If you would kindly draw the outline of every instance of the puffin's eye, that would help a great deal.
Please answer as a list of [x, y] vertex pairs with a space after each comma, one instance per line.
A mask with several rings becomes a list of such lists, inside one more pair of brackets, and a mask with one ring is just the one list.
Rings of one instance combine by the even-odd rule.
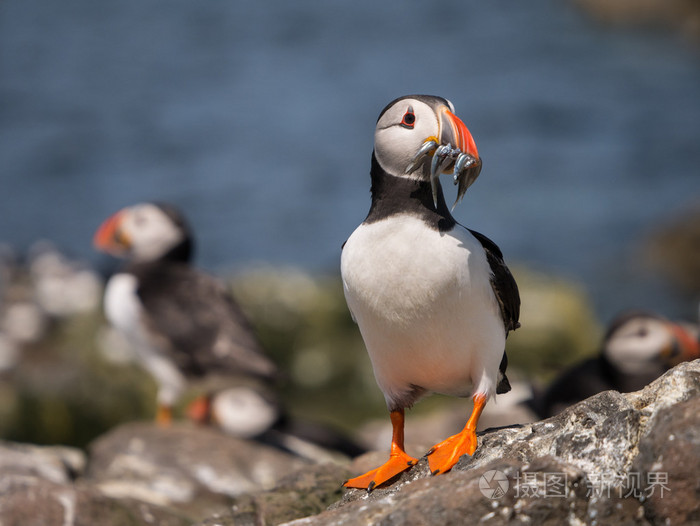
[[416, 118], [412, 107], [409, 106], [400, 123], [400, 125], [406, 128], [410, 129], [414, 128]]

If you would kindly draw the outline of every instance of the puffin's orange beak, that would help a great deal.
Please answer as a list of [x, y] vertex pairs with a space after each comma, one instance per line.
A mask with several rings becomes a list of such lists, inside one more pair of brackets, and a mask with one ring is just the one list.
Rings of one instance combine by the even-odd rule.
[[470, 132], [464, 123], [445, 106], [441, 107], [440, 124], [440, 135], [439, 139], [442, 144], [450, 144], [454, 147], [458, 148], [463, 152], [472, 155], [475, 159], [479, 159], [477, 148], [474, 140]]
[[454, 183], [459, 185], [458, 189], [457, 198], [452, 208], [461, 200], [466, 191], [479, 176], [482, 166], [482, 161], [478, 153], [474, 139], [465, 124], [446, 106], [441, 106], [439, 113], [440, 128], [439, 137], [440, 145], [436, 150], [431, 166], [431, 183], [435, 205], [437, 208], [437, 200], [434, 179], [447, 170], [452, 170]]
[[700, 341], [680, 324], [671, 324], [671, 330], [673, 334], [675, 342], [676, 352], [668, 356], [669, 363], [674, 366], [682, 362], [694, 360], [700, 358]]
[[124, 210], [114, 214], [104, 221], [95, 234], [93, 240], [93, 244], [98, 250], [115, 255], [121, 255], [129, 249], [130, 241], [121, 228], [121, 224], [123, 220]]

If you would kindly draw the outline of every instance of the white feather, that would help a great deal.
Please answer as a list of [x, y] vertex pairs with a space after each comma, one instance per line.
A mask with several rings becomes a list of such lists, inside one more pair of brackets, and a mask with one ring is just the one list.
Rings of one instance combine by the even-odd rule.
[[470, 232], [458, 224], [451, 232], [439, 232], [429, 228], [419, 219], [405, 214], [373, 223], [360, 225], [347, 241], [342, 253], [341, 270], [347, 303], [358, 324], [372, 362], [376, 379], [390, 407], [401, 400], [417, 386], [429, 391], [459, 396], [480, 393], [491, 397], [495, 392], [499, 364], [505, 347], [505, 332], [497, 301], [490, 285], [490, 269], [482, 246]]
[[172, 406], [183, 392], [185, 385], [185, 379], [175, 366], [158, 351], [144, 326], [142, 317], [143, 309], [137, 294], [138, 282], [136, 276], [126, 273], [118, 273], [110, 278], [105, 291], [104, 306], [105, 314], [108, 320], [128, 341], [134, 349], [138, 358], [159, 383], [158, 400], [161, 404]]

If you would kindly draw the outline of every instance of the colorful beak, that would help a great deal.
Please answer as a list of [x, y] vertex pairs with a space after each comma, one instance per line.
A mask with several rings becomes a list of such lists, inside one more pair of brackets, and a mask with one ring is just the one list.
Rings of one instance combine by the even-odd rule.
[[459, 185], [457, 197], [451, 209], [462, 199], [467, 189], [474, 183], [481, 171], [482, 163], [472, 136], [464, 123], [446, 106], [441, 106], [439, 110], [440, 128], [438, 140], [439, 144], [435, 150], [431, 164], [431, 172], [430, 179], [434, 203], [437, 208], [438, 185], [437, 180], [442, 173], [452, 171], [454, 183]]
[[451, 112], [447, 106], [442, 106], [440, 110], [440, 135], [438, 138], [442, 145], [450, 144], [454, 148], [459, 148], [462, 152], [470, 155], [476, 159], [480, 159], [474, 139], [463, 121]]
[[93, 241], [94, 246], [99, 250], [114, 255], [122, 255], [129, 249], [130, 243], [128, 236], [125, 235], [121, 227], [124, 214], [124, 210], [114, 214], [104, 221], [95, 234]]
[[671, 328], [674, 338], [674, 343], [666, 358], [670, 365], [674, 366], [682, 362], [694, 360], [700, 358], [700, 342], [697, 336], [693, 335], [681, 325], [672, 323]]

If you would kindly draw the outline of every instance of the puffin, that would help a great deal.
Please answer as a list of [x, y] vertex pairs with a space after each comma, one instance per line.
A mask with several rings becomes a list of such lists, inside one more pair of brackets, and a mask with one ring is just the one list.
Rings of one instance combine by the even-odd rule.
[[216, 428], [228, 435], [255, 441], [269, 445], [317, 463], [336, 460], [340, 454], [343, 458], [353, 458], [366, 452], [365, 448], [343, 433], [327, 425], [308, 420], [296, 418], [289, 413], [274, 393], [257, 383], [242, 382], [235, 385], [207, 393], [206, 400], [203, 396], [192, 402], [187, 408], [187, 415], [190, 420], [200, 425]]
[[624, 393], [638, 391], [679, 363], [700, 358], [700, 343], [698, 339], [698, 327], [689, 324], [673, 322], [654, 312], [638, 310], [628, 310], [620, 313], [609, 323], [599, 353], [569, 368], [553, 381], [545, 391], [526, 403], [541, 419], [553, 416], [570, 406], [603, 391], [614, 390]]
[[172, 409], [183, 393], [188, 383], [197, 380], [216, 386], [236, 378], [252, 378], [264, 383], [274, 383], [278, 377], [278, 370], [274, 362], [266, 355], [249, 322], [223, 283], [190, 265], [194, 244], [191, 230], [182, 212], [169, 203], [145, 202], [124, 208], [105, 220], [95, 233], [94, 242], [96, 249], [126, 260], [126, 265], [108, 280], [104, 295], [104, 313], [110, 325], [120, 333], [132, 348], [139, 362], [158, 384], [156, 422], [167, 426], [172, 420]]
[[345, 487], [373, 490], [418, 463], [404, 449], [405, 410], [429, 392], [472, 398], [474, 407], [462, 431], [433, 446], [426, 455], [433, 475], [448, 472], [463, 454], [472, 455], [477, 447], [476, 427], [480, 416], [489, 398], [510, 391], [505, 348], [507, 334], [519, 326], [520, 299], [518, 288], [498, 246], [487, 237], [456, 222], [444, 198], [439, 175], [450, 174], [458, 187], [456, 204], [479, 175], [482, 164], [473, 138], [465, 124], [455, 115], [453, 103], [439, 96], [411, 95], [395, 99], [380, 112], [376, 125], [371, 163], [371, 206], [365, 219], [343, 244], [341, 256], [341, 275], [348, 309], [358, 326], [373, 367], [376, 382], [383, 393], [390, 416], [392, 435], [389, 458], [384, 465], [344, 482]]

